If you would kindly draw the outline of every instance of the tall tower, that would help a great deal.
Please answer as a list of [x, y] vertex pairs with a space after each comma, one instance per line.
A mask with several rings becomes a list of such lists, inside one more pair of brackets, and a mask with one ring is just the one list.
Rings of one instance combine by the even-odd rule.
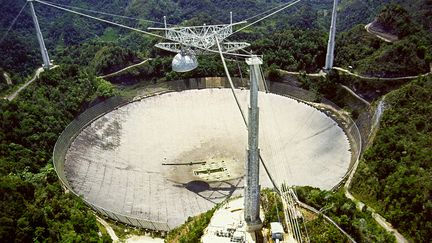
[[33, 0], [28, 0], [29, 4], [30, 4], [30, 8], [32, 16], [36, 31], [37, 38], [40, 46], [40, 50], [42, 55], [43, 61], [43, 65], [44, 69], [50, 69], [52, 66], [52, 64], [49, 57], [47, 49], [45, 45], [41, 30], [39, 25], [38, 21], [33, 4]]
[[325, 71], [328, 71], [333, 68], [334, 55], [335, 43], [336, 28], [337, 10], [338, 0], [334, 0], [333, 7], [331, 23], [327, 50], [325, 67], [324, 68]]
[[250, 102], [248, 122], [248, 144], [246, 166], [246, 175], [245, 186], [244, 217], [247, 224], [248, 231], [255, 231], [261, 229], [262, 223], [259, 216], [260, 210], [260, 196], [259, 173], [259, 150], [258, 146], [259, 124], [258, 91], [259, 84], [263, 83], [260, 66], [263, 63], [261, 59], [256, 56], [253, 56], [245, 61], [250, 67]]

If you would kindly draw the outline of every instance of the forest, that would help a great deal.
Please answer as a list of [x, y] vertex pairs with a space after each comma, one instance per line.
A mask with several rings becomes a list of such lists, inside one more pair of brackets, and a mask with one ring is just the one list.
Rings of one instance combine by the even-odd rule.
[[217, 206], [212, 209], [206, 212], [194, 217], [189, 217], [187, 221], [182, 225], [170, 231], [166, 237], [164, 242], [171, 243], [199, 243], [202, 236], [204, 232], [204, 229], [208, 226], [213, 215], [218, 206]]
[[0, 99], [0, 226], [0, 242], [59, 242], [107, 242], [111, 240], [108, 235], [99, 236], [94, 214], [81, 200], [69, 193], [64, 193], [53, 167], [51, 158], [53, 146], [64, 127], [92, 101], [98, 98], [98, 93], [109, 96], [109, 93], [103, 92], [105, 83], [100, 82], [93, 76], [81, 72], [78, 66], [63, 65], [51, 71], [42, 74], [38, 82], [27, 89], [15, 100], [11, 102]]
[[431, 201], [432, 189], [432, 164], [432, 128], [430, 120], [432, 112], [432, 77], [421, 78], [406, 85], [400, 89], [389, 93], [385, 98], [385, 110], [377, 133], [373, 143], [365, 152], [353, 182], [352, 190], [359, 199], [363, 200], [376, 209], [397, 228], [401, 230], [404, 235], [410, 236], [414, 242], [426, 242], [432, 238], [432, 205]]
[[[296, 187], [296, 192], [298, 196], [299, 200], [319, 210], [323, 211], [322, 213], [327, 215], [333, 220], [352, 237], [358, 242], [395, 242], [395, 238], [378, 225], [372, 217], [370, 212], [359, 211], [356, 207], [355, 203], [349, 199], [345, 197], [342, 190], [335, 192], [323, 191], [317, 188], [307, 187]], [[325, 240], [324, 235], [313, 236], [317, 239], [320, 239], [326, 242], [333, 242], [332, 238], [340, 242], [340, 237], [334, 237], [338, 235], [335, 232], [334, 235], [328, 233]], [[310, 230], [317, 230], [312, 225]]]
[[[52, 166], [52, 150], [58, 136], [72, 119], [92, 105], [117, 93], [115, 85], [141, 82], [150, 83], [193, 77], [224, 76], [224, 71], [217, 54], [199, 57], [200, 66], [191, 73], [179, 74], [171, 71], [172, 54], [155, 48], [158, 39], [72, 15], [34, 3], [49, 52], [58, 68], [43, 73], [37, 81], [26, 89], [12, 102], [0, 99], [0, 242], [58, 241], [110, 242], [108, 235], [98, 236], [99, 230], [92, 212], [81, 200], [63, 192]], [[399, 230], [414, 241], [425, 242], [432, 238], [431, 169], [432, 132], [430, 124], [432, 83], [430, 77], [412, 82], [386, 96], [386, 110], [372, 146], [367, 149], [354, 179], [353, 190], [356, 196], [377, 210]], [[351, 66], [354, 73], [377, 77], [396, 77], [429, 73], [432, 57], [432, 2], [428, 0], [401, 1], [347, 0], [340, 3], [335, 65], [346, 68]], [[264, 54], [264, 69], [271, 71], [273, 81], [280, 81], [281, 77], [277, 69], [314, 73], [324, 67], [332, 0], [310, 0], [231, 37], [233, 41], [248, 41], [254, 53]], [[111, 1], [79, 0], [58, 0], [54, 2], [157, 21], [167, 14], [169, 23], [182, 25], [226, 23], [229, 19], [229, 11], [233, 11], [236, 22], [288, 1], [276, 0], [243, 1], [239, 3], [225, 0], [209, 1], [193, 0], [146, 1], [126, 0]], [[28, 79], [42, 63], [29, 11], [25, 10], [7, 36], [0, 41], [0, 95], [7, 94]], [[391, 238], [374, 225], [369, 225], [369, 215], [365, 212], [355, 212], [353, 205], [339, 193], [323, 192], [307, 188], [298, 190], [303, 199], [318, 208], [333, 203], [338, 205], [330, 214], [357, 238], [383, 242]], [[333, 100], [342, 102], [337, 84], [345, 81], [331, 74], [328, 78], [313, 80], [300, 78], [301, 86]], [[26, 0], [0, 0], [0, 8], [3, 14], [0, 20], [0, 35], [4, 34]], [[393, 43], [384, 42], [363, 30], [365, 25], [373, 20], [389, 32], [398, 36], [399, 40]], [[107, 81], [96, 77], [148, 59], [153, 59], [141, 67]], [[230, 73], [237, 77], [247, 75], [246, 64], [237, 60], [228, 61]], [[144, 29], [154, 25], [147, 22], [99, 15], [107, 19]], [[7, 85], [3, 72], [9, 73], [14, 86]]]

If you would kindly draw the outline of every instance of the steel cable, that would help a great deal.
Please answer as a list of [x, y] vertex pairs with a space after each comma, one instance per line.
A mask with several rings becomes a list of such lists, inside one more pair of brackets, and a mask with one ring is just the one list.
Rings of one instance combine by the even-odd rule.
[[2, 44], [8, 34], [15, 24], [17, 20], [23, 11], [27, 4], [27, 0], [26, 2], [23, 7], [22, 7], [17, 15], [13, 20], [9, 27], [8, 28], [6, 32], [2, 37], [0, 41], [0, 44]]

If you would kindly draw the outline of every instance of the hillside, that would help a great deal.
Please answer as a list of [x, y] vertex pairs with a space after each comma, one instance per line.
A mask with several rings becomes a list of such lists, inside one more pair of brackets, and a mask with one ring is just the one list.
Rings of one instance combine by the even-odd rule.
[[[112, 83], [125, 85], [140, 82], [146, 84], [176, 79], [225, 75], [218, 54], [199, 57], [200, 66], [192, 72], [181, 74], [171, 71], [172, 54], [155, 48], [158, 39], [83, 18], [35, 3], [36, 8], [50, 55], [60, 67], [46, 72], [13, 101], [0, 99], [0, 242], [23, 241], [75, 241], [94, 242], [109, 241], [108, 235], [98, 236], [98, 229], [92, 212], [78, 199], [69, 194], [64, 194], [53, 169], [51, 158], [53, 146], [60, 133], [73, 118], [87, 108], [117, 92], [111, 83], [94, 77], [112, 72], [152, 57], [150, 62], [123, 75], [109, 79]], [[432, 238], [431, 171], [431, 133], [430, 119], [432, 99], [431, 77], [412, 82], [386, 96], [387, 108], [373, 145], [366, 151], [354, 180], [353, 188], [355, 195], [375, 208], [403, 233], [414, 241], [425, 242]], [[378, 77], [396, 77], [429, 73], [432, 60], [432, 0], [347, 0], [340, 2], [335, 64], [362, 75]], [[264, 69], [296, 71], [316, 73], [324, 66], [332, 0], [311, 0], [306, 1], [236, 35], [231, 40], [250, 41], [253, 52], [264, 55]], [[287, 1], [283, 0], [234, 1], [222, 0], [169, 0], [165, 1], [117, 0], [51, 0], [57, 3], [156, 21], [167, 15], [170, 24], [188, 25], [228, 23], [230, 10], [234, 15], [234, 21], [243, 20]], [[32, 21], [27, 9], [23, 13], [12, 30], [0, 45], [0, 93], [10, 91], [12, 87], [4, 85], [3, 71], [9, 73], [14, 83], [22, 83], [42, 64]], [[6, 33], [7, 28], [26, 1], [0, 0], [0, 9], [3, 14], [0, 20], [0, 36]], [[309, 89], [339, 100], [335, 80], [321, 78], [320, 82], [309, 82]], [[387, 43], [366, 32], [364, 25], [373, 21], [375, 28], [398, 36], [398, 41]], [[143, 29], [157, 24], [91, 13], [100, 17]], [[246, 65], [240, 60], [227, 63], [230, 73], [239, 77], [247, 74]]]
[[[361, 73], [369, 75], [390, 76], [410, 75], [427, 72], [431, 54], [427, 46], [432, 43], [432, 39], [422, 24], [427, 19], [430, 7], [418, 12], [412, 11], [422, 6], [429, 6], [429, 1], [421, 1], [417, 4], [407, 4], [400, 0], [402, 15], [394, 15], [395, 10], [383, 8], [388, 1], [361, 1], [353, 0], [340, 2], [339, 12], [336, 57], [336, 65], [345, 67], [352, 66]], [[233, 11], [234, 21], [241, 21], [287, 1], [278, 0], [264, 1], [243, 1], [239, 3], [224, 0], [214, 1], [156, 1], [138, 1], [134, 0], [106, 1], [81, 0], [77, 1], [57, 0], [56, 3], [76, 6], [80, 8], [75, 10], [89, 9], [161, 22], [164, 15], [168, 16], [168, 23], [193, 25], [225, 23], [229, 21], [229, 12]], [[110, 42], [123, 49], [122, 52], [136, 52], [134, 56], [145, 56], [154, 58], [164, 54], [154, 48], [157, 39], [61, 11], [35, 2], [35, 6], [50, 55], [56, 62], [63, 61], [65, 49], [90, 42], [101, 43]], [[274, 37], [268, 33], [282, 33], [287, 30], [299, 31], [308, 36], [308, 42], [317, 42], [318, 47], [326, 47], [326, 34], [328, 30], [332, 0], [322, 1], [314, 0], [302, 2], [263, 22], [246, 31], [233, 36], [232, 39], [260, 43], [264, 37]], [[34, 33], [33, 24], [28, 11], [25, 10], [4, 42], [0, 44], [0, 51], [5, 57], [0, 60], [0, 67], [12, 74], [12, 80], [18, 82], [34, 71], [40, 62], [38, 46]], [[396, 28], [411, 31], [404, 33], [402, 43], [390, 46], [374, 41], [365, 41], [356, 37], [366, 32], [356, 25], [371, 22], [377, 14], [386, 28], [391, 28], [396, 22], [405, 24]], [[291, 54], [287, 57], [281, 53], [278, 58], [269, 59], [268, 65], [274, 64], [292, 71], [304, 70], [310, 72], [318, 71], [323, 65], [322, 51], [304, 45], [301, 52], [312, 52], [308, 55]], [[26, 1], [20, 0], [1, 4], [0, 8], [5, 15], [0, 22], [0, 34], [4, 32]], [[160, 24], [108, 16], [90, 12], [93, 15], [135, 27], [144, 29], [150, 26], [160, 26]], [[406, 52], [401, 60], [395, 60], [395, 53]], [[319, 32], [320, 39], [314, 40], [312, 32]], [[311, 58], [318, 55], [318, 61], [311, 65]], [[139, 60], [134, 58], [132, 62], [126, 62], [124, 66]], [[409, 19], [412, 26], [407, 24], [405, 19]], [[384, 16], [394, 16], [391, 20]], [[88, 55], [84, 51], [81, 55]]]
[[359, 23], [365, 24], [374, 20], [379, 13], [386, 6], [390, 4], [396, 4], [400, 5], [410, 13], [414, 15], [415, 20], [423, 25], [425, 29], [432, 30], [432, 0], [412, 0], [408, 1], [402, 0], [344, 0], [340, 2], [340, 8], [341, 16], [340, 18], [342, 23], [340, 26], [345, 30], [349, 29]]
[[110, 238], [106, 235], [100, 238], [94, 215], [88, 207], [79, 199], [69, 193], [65, 194], [52, 165], [52, 150], [57, 138], [67, 124], [92, 100], [99, 96], [110, 94], [103, 92], [103, 84], [94, 78], [80, 72], [77, 66], [64, 66], [42, 74], [40, 79], [32, 85], [11, 103], [0, 98], [0, 242], [30, 242], [34, 241], [65, 242], [79, 241], [86, 242], [107, 242]]
[[384, 77], [397, 77], [421, 74], [430, 72], [430, 64], [432, 60], [432, 49], [427, 47], [432, 46], [432, 36], [431, 32], [424, 29], [415, 19], [414, 14], [409, 12], [400, 5], [389, 5], [381, 11], [376, 19], [373, 23], [373, 26], [384, 32], [398, 36], [399, 40], [392, 43], [385, 42], [366, 32], [363, 25], [358, 25], [351, 29], [342, 33], [337, 37], [336, 44], [337, 47], [336, 52], [335, 65], [347, 68], [348, 66], [352, 66], [359, 73], [367, 76]]
[[387, 95], [385, 101], [386, 110], [380, 123], [380, 128], [377, 133], [373, 144], [365, 153], [354, 179], [352, 188], [356, 196], [375, 208], [397, 228], [407, 235], [411, 237], [414, 242], [426, 242], [432, 238], [432, 206], [430, 198], [432, 194], [432, 184], [430, 179], [432, 175], [432, 153], [431, 149], [432, 139], [432, 127], [430, 123], [430, 114], [432, 114], [432, 77], [417, 80]]

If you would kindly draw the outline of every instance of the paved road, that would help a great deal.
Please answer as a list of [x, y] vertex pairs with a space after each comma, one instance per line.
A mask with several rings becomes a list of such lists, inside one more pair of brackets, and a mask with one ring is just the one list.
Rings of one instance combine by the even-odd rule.
[[[385, 81], [388, 80], [394, 80], [411, 79], [415, 79], [421, 77], [427, 76], [432, 74], [432, 66], [431, 68], [431, 72], [424, 74], [417, 75], [413, 76], [395, 77], [394, 78], [376, 77], [364, 76], [357, 74], [353, 73], [350, 71], [346, 69], [339, 67], [333, 67], [333, 69], [344, 72], [348, 74], [362, 79], [373, 80], [377, 80], [377, 79]], [[325, 76], [326, 74], [327, 73], [320, 71], [322, 72], [316, 73], [305, 73], [306, 76], [312, 77], [316, 77]], [[279, 69], [277, 70], [285, 74], [300, 75], [304, 73], [300, 72], [295, 72]]]
[[[391, 224], [386, 221], [382, 216], [375, 212], [375, 210], [370, 207], [367, 207], [368, 211], [372, 212], [372, 216], [378, 224], [384, 228], [387, 231], [395, 236], [397, 242], [400, 243], [406, 243], [409, 241], [395, 229], [393, 228]], [[353, 167], [353, 169], [350, 174], [344, 186], [345, 196], [354, 202], [359, 210], [362, 210], [364, 206], [368, 206], [362, 202], [354, 197], [349, 191], [350, 186], [354, 175], [358, 166], [359, 162], [359, 160], [357, 160]]]
[[285, 74], [298, 75], [305, 74], [306, 76], [315, 77], [319, 77], [327, 75], [325, 74], [327, 73], [320, 71], [322, 72], [316, 73], [312, 73], [296, 72], [288, 71], [280, 69], [277, 70]]
[[370, 106], [370, 103], [358, 95], [352, 90], [348, 87], [344, 85], [341, 84], [341, 87], [346, 90], [362, 102], [368, 106]]
[[28, 81], [17, 90], [11, 94], [5, 97], [7, 100], [11, 101], [16, 98], [17, 95], [29, 85], [33, 82], [39, 77], [40, 73], [44, 71], [45, 70], [41, 67], [42, 68], [37, 69], [35, 75]]
[[386, 33], [379, 32], [371, 29], [370, 26], [371, 28], [372, 23], [370, 23], [365, 26], [366, 31], [371, 34], [374, 35], [380, 39], [381, 39], [387, 42], [391, 43], [398, 40], [398, 38], [397, 36]]
[[[348, 87], [344, 85], [342, 85], [340, 86], [349, 92], [358, 99], [362, 102], [368, 106], [371, 104], [358, 95], [352, 90]], [[322, 71], [318, 73], [305, 73], [306, 76], [313, 77], [318, 77], [325, 76], [326, 74], [326, 73]], [[297, 72], [293, 72], [280, 69], [277, 70], [285, 74], [297, 75], [301, 75], [303, 73]]]
[[141, 62], [124, 68], [120, 70], [113, 73], [101, 76], [99, 77], [103, 78], [107, 78], [118, 75], [119, 74], [130, 69], [144, 64], [150, 60], [152, 59], [150, 58], [147, 59]]
[[415, 79], [421, 77], [427, 76], [432, 74], [432, 72], [431, 72], [424, 74], [413, 76], [409, 76], [390, 78], [372, 77], [359, 75], [359, 74], [352, 73], [352, 72], [343, 68], [337, 67], [333, 67], [333, 69], [341, 71], [353, 76], [363, 79], [372, 80], [376, 80], [378, 79], [383, 81], [390, 80], [394, 80], [411, 79]]
[[3, 75], [5, 79], [7, 84], [10, 85], [12, 85], [13, 84], [11, 79], [9, 75], [5, 72], [4, 71]]
[[95, 214], [97, 221], [102, 224], [105, 228], [107, 232], [111, 238], [113, 242], [118, 242], [119, 240], [119, 239], [110, 225], [104, 220], [97, 215]]
[[[393, 227], [390, 223], [386, 221], [386, 219], [379, 214], [375, 212], [375, 210], [369, 207], [367, 207], [367, 210], [371, 212], [373, 217], [377, 223], [387, 231], [395, 236], [397, 242], [400, 243], [408, 243], [409, 241], [395, 229]], [[351, 194], [347, 188], [345, 188], [345, 196], [355, 202], [358, 209], [362, 210], [364, 206], [367, 206], [362, 202], [357, 199]]]

